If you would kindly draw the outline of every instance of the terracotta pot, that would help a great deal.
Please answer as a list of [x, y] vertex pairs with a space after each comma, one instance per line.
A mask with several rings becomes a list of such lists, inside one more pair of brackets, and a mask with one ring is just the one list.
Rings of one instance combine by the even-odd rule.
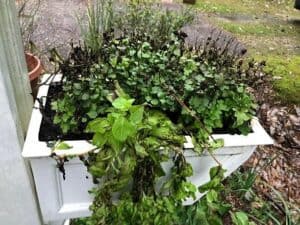
[[191, 4], [195, 4], [196, 2], [196, 0], [183, 0], [183, 3]]
[[41, 63], [41, 62], [37, 57], [30, 53], [25, 53], [25, 57], [28, 71], [28, 74], [30, 81], [32, 92], [33, 98], [35, 98], [37, 94], [38, 90], [38, 81], [41, 74], [43, 70]]

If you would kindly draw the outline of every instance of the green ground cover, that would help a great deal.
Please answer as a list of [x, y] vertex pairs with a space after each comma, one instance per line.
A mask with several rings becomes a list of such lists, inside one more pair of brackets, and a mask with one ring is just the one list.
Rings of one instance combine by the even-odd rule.
[[274, 77], [273, 84], [279, 98], [285, 103], [291, 103], [300, 104], [300, 11], [293, 8], [294, 0], [213, 0], [198, 0], [195, 7], [202, 12], [209, 15], [209, 20], [216, 25], [235, 35], [247, 46], [249, 54], [249, 58], [254, 58], [260, 60], [264, 60], [268, 63], [265, 68], [266, 72], [271, 73]]

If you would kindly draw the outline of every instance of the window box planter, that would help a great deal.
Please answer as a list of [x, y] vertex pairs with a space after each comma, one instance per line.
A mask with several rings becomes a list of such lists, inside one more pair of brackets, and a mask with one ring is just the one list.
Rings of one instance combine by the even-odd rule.
[[[64, 181], [62, 174], [57, 170], [55, 160], [49, 157], [52, 153], [52, 149], [48, 147], [46, 142], [39, 141], [38, 136], [42, 118], [39, 108], [39, 103], [36, 101], [32, 114], [27, 136], [22, 153], [23, 157], [29, 159], [31, 165], [38, 197], [43, 217], [45, 223], [62, 219], [88, 216], [90, 214], [89, 209], [92, 199], [88, 192], [93, 186], [91, 175], [87, 172], [86, 168], [78, 158], [74, 158], [65, 164], [66, 178]], [[259, 123], [257, 118], [253, 118], [251, 124], [253, 132], [246, 136], [242, 135], [237, 135], [221, 134], [213, 135], [215, 139], [222, 138], [225, 146], [213, 152], [215, 156], [227, 171], [226, 177], [234, 171], [248, 159], [254, 151], [257, 145], [263, 145], [272, 144], [273, 140], [267, 134]], [[188, 161], [193, 166], [194, 174], [190, 179], [195, 185], [199, 186], [209, 181], [209, 171], [211, 167], [216, 166], [216, 163], [208, 153], [204, 153], [200, 156], [193, 151], [193, 146], [189, 137], [186, 137], [187, 141], [185, 144], [185, 155]], [[78, 155], [82, 154], [94, 146], [87, 141], [65, 141], [74, 148], [67, 150], [61, 150], [54, 152], [58, 155], [63, 156]], [[44, 85], [39, 88], [38, 98], [45, 99], [50, 85]], [[170, 167], [168, 163], [164, 163], [163, 167], [167, 172]], [[188, 199], [184, 204], [192, 204], [196, 200]], [[197, 200], [201, 197], [201, 193], [197, 193]], [[43, 80], [47, 81], [47, 76], [44, 76]]]

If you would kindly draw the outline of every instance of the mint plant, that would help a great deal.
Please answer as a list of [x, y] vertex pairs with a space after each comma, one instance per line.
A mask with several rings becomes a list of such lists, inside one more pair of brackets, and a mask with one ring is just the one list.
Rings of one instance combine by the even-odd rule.
[[[200, 187], [194, 186], [188, 179], [193, 173], [193, 168], [185, 159], [183, 148], [185, 134], [191, 136], [195, 147], [194, 151], [200, 154], [206, 149], [211, 155], [214, 150], [222, 146], [222, 141], [208, 139], [216, 129], [225, 129], [230, 132], [246, 134], [250, 131], [249, 124], [255, 110], [254, 100], [247, 90], [245, 79], [246, 72], [242, 69], [241, 62], [227, 54], [226, 48], [221, 50], [208, 43], [202, 48], [187, 48], [185, 41], [186, 34], [180, 31], [181, 27], [192, 18], [187, 13], [179, 17], [168, 11], [161, 11], [148, 4], [130, 1], [125, 11], [113, 12], [113, 3], [109, 1], [106, 8], [90, 9], [89, 31], [83, 44], [72, 48], [69, 58], [63, 59], [57, 57], [63, 76], [61, 82], [63, 89], [52, 102], [52, 108], [56, 113], [53, 122], [60, 126], [62, 133], [88, 133], [93, 135], [92, 142], [96, 147], [96, 151], [89, 152], [88, 157], [80, 156], [97, 186], [90, 192], [95, 196], [91, 207], [92, 215], [87, 221], [87, 225], [112, 224], [144, 225], [223, 224], [221, 219], [229, 210], [229, 206], [223, 203], [220, 197], [223, 187], [221, 183], [224, 173], [220, 166], [210, 169], [211, 181]], [[188, 198], [195, 198], [197, 191], [208, 193], [201, 201], [190, 207], [183, 207], [182, 202]], [[171, 173], [167, 176], [162, 163], [171, 163]], [[237, 221], [244, 215], [234, 214], [233, 218]], [[101, 18], [96, 18], [99, 11], [104, 12]], [[98, 29], [98, 24], [103, 25], [102, 29]], [[118, 21], [114, 25], [110, 21]]]

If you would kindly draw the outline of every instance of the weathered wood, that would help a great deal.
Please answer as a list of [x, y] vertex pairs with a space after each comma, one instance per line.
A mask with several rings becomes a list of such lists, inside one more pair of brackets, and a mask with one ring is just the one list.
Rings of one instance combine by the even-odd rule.
[[[5, 81], [9, 91], [14, 95], [10, 97], [15, 98], [17, 103], [14, 116], [16, 118], [18, 118], [19, 123], [16, 125], [21, 127], [22, 132], [25, 134], [28, 126], [29, 120], [31, 113], [33, 102], [31, 94], [29, 79], [27, 75], [27, 70], [25, 62], [24, 50], [22, 45], [20, 29], [18, 24], [17, 15], [14, 3], [16, 1], [8, 0], [0, 0], [0, 40], [3, 44], [3, 48], [0, 53], [5, 58], [8, 69], [8, 74], [3, 77], [4, 81]], [[9, 85], [10, 82], [13, 85]]]
[[21, 155], [24, 138], [32, 108], [32, 99], [30, 96], [30, 89], [28, 80], [19, 28], [16, 18], [16, 12], [13, 0], [0, 0], [0, 119], [0, 156], [0, 224], [7, 225], [42, 225], [33, 187], [29, 168], [26, 164]]

